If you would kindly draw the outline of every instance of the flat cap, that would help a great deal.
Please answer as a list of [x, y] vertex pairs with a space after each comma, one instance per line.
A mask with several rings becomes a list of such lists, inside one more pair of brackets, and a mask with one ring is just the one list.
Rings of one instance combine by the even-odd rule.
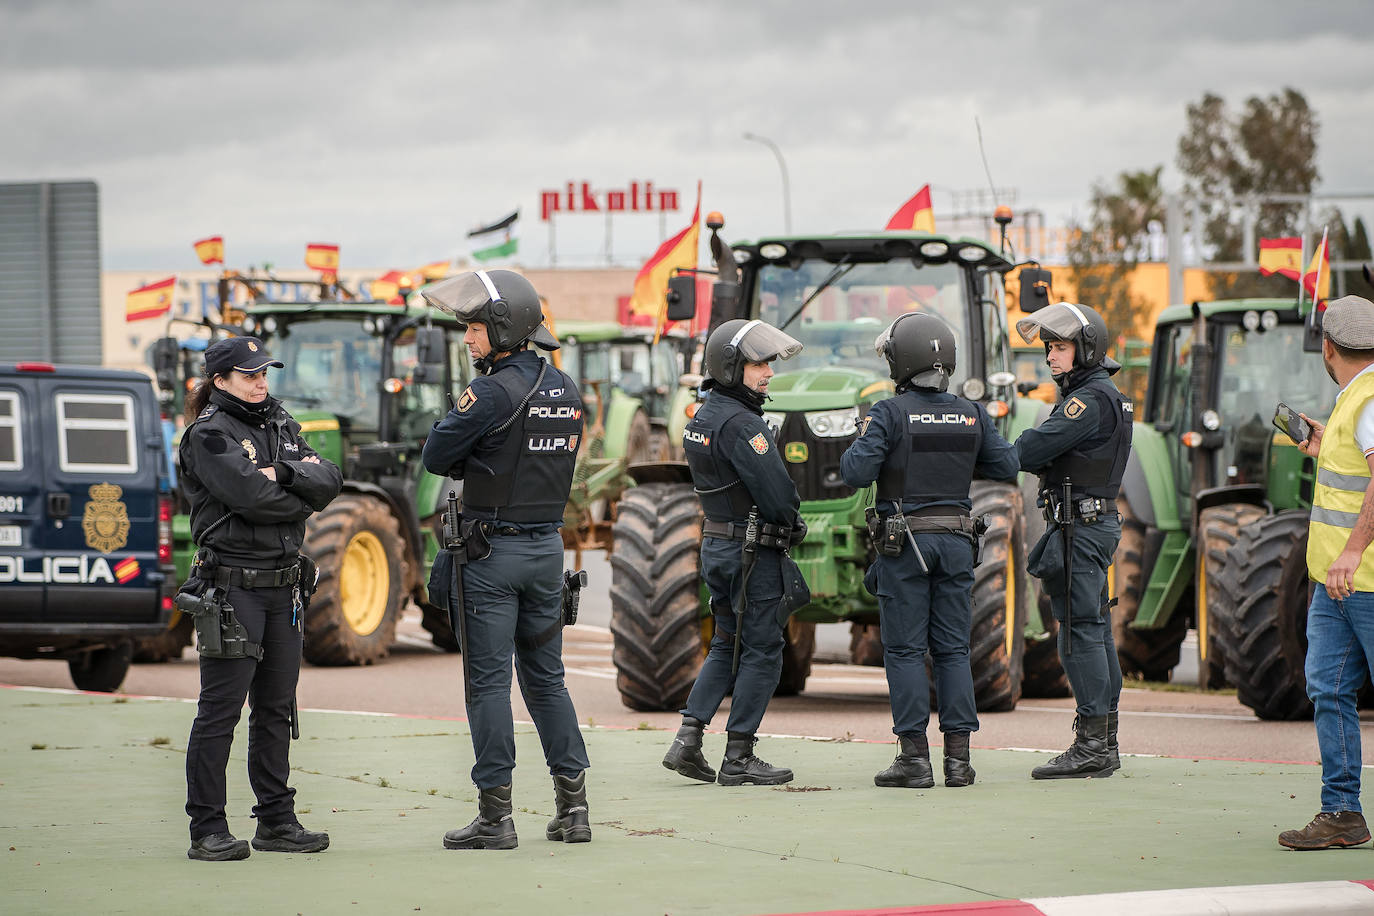
[[1349, 349], [1362, 350], [1374, 349], [1374, 302], [1359, 296], [1349, 295], [1330, 302], [1325, 311], [1323, 319], [1323, 331], [1333, 342]]

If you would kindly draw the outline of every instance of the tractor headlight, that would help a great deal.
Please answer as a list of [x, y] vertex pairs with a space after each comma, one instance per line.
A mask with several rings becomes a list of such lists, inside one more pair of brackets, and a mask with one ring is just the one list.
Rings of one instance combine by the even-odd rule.
[[784, 258], [787, 254], [788, 249], [784, 244], [774, 242], [762, 245], [759, 249], [759, 253], [762, 258], [769, 260], [778, 260]]
[[1201, 422], [1204, 429], [1214, 432], [1220, 428], [1221, 424], [1221, 420], [1217, 411], [1212, 409], [1206, 409], [1201, 416]]
[[943, 258], [948, 254], [949, 248], [948, 244], [944, 242], [931, 240], [923, 243], [919, 246], [919, 251], [922, 256], [928, 258]]
[[804, 415], [809, 428], [815, 436], [823, 438], [834, 438], [852, 435], [857, 431], [858, 415], [856, 406], [839, 410], [808, 412]]
[[961, 387], [961, 392], [964, 397], [972, 401], [977, 401], [982, 399], [986, 392], [986, 386], [983, 380], [975, 377], [970, 377], [964, 381]]
[[245, 332], [252, 334], [256, 326], [256, 322], [252, 316], [245, 316], [240, 325]]
[[1261, 314], [1261, 328], [1266, 331], [1271, 330], [1278, 325], [1278, 315], [1273, 311], [1266, 311]]
[[263, 320], [261, 328], [265, 334], [270, 335], [274, 334], [276, 332], [278, 325], [277, 320], [273, 317], [269, 316]]
[[1254, 310], [1249, 310], [1244, 313], [1242, 317], [1242, 324], [1247, 331], [1254, 331], [1259, 328], [1261, 319], [1258, 312]]

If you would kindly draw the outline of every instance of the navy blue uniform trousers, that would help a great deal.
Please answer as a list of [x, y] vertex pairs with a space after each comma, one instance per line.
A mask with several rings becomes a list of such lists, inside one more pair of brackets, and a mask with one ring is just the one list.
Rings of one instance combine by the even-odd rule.
[[[461, 650], [468, 653], [468, 668], [471, 678], [471, 702], [466, 706], [476, 760], [470, 775], [480, 790], [509, 784], [515, 764], [515, 746], [511, 700], [512, 658], [523, 700], [537, 728], [549, 772], [572, 777], [590, 766], [575, 710], [565, 684], [562, 659], [561, 608], [563, 548], [560, 533], [553, 532], [490, 537], [491, 555], [463, 566], [464, 599], [468, 642]], [[558, 624], [557, 634], [534, 649], [523, 645]]]
[[[1122, 676], [1112, 632], [1107, 581], [1107, 571], [1120, 537], [1120, 521], [1114, 516], [1089, 525], [1075, 522], [1071, 582], [1068, 592], [1072, 605], [1072, 625], [1059, 627], [1058, 646], [1061, 663], [1070, 682], [1080, 716], [1100, 717], [1117, 710], [1122, 686]], [[1053, 617], [1063, 625], [1067, 610], [1062, 572], [1042, 579], [1050, 598]], [[1052, 528], [1046, 536], [1062, 536]]]
[[300, 618], [293, 614], [292, 586], [251, 589], [230, 587], [225, 596], [250, 639], [263, 647], [263, 660], [200, 658], [201, 687], [197, 712], [187, 745], [187, 811], [192, 839], [229, 831], [225, 814], [226, 772], [234, 732], [246, 697], [250, 704], [247, 764], [250, 785], [257, 799], [252, 814], [263, 823], [274, 825], [295, 821], [294, 790], [288, 785], [291, 706], [299, 676], [302, 642]]

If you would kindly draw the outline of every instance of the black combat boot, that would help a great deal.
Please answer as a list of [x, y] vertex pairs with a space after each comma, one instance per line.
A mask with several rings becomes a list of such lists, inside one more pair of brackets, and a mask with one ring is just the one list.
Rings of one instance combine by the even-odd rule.
[[970, 736], [968, 732], [944, 733], [944, 753], [943, 757], [944, 783], [946, 787], [965, 787], [974, 784], [976, 774], [970, 763], [970, 749], [969, 744]]
[[899, 753], [895, 758], [891, 766], [875, 775], [874, 780], [875, 785], [880, 787], [931, 788], [934, 784], [927, 737], [924, 733], [899, 735]]
[[726, 750], [717, 781], [722, 786], [755, 785], [779, 785], [791, 782], [795, 775], [790, 769], [775, 767], [752, 754], [757, 738], [751, 734], [728, 732]]
[[716, 771], [710, 767], [702, 753], [703, 730], [706, 724], [690, 716], [684, 716], [681, 725], [673, 742], [663, 760], [664, 767], [677, 772], [689, 778], [713, 783], [716, 779]]
[[187, 854], [189, 859], [203, 861], [230, 861], [246, 859], [250, 854], [248, 841], [237, 839], [227, 832], [221, 832], [200, 837], [193, 840]]
[[551, 819], [546, 829], [547, 840], [575, 843], [590, 842], [591, 832], [585, 788], [585, 770], [572, 777], [557, 774], [553, 776], [556, 805], [556, 816]]
[[489, 789], [479, 789], [479, 814], [467, 827], [446, 832], [443, 839], [444, 847], [450, 849], [514, 849], [518, 844], [512, 817], [511, 784]]
[[1075, 720], [1076, 740], [1065, 752], [1052, 759], [1049, 763], [1034, 768], [1031, 775], [1036, 779], [1107, 777], [1113, 773], [1107, 747], [1107, 716], [1089, 717], [1079, 716]]
[[1107, 716], [1107, 747], [1110, 764], [1113, 771], [1119, 770], [1121, 765], [1118, 742], [1118, 726], [1119, 712], [1109, 712]]
[[323, 851], [329, 847], [330, 839], [327, 833], [309, 831], [297, 822], [292, 821], [274, 825], [268, 825], [259, 821], [251, 846], [256, 850], [295, 853], [311, 853]]

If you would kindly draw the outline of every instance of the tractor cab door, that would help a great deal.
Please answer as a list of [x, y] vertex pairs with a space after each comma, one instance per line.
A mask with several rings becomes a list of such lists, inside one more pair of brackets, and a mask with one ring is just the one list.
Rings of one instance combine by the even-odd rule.
[[1173, 477], [1177, 485], [1176, 498], [1181, 519], [1190, 516], [1192, 452], [1182, 441], [1182, 435], [1188, 432], [1192, 421], [1194, 397], [1191, 385], [1193, 345], [1191, 324], [1180, 323], [1159, 328], [1153, 350], [1159, 357], [1151, 384], [1146, 420], [1166, 438]]

